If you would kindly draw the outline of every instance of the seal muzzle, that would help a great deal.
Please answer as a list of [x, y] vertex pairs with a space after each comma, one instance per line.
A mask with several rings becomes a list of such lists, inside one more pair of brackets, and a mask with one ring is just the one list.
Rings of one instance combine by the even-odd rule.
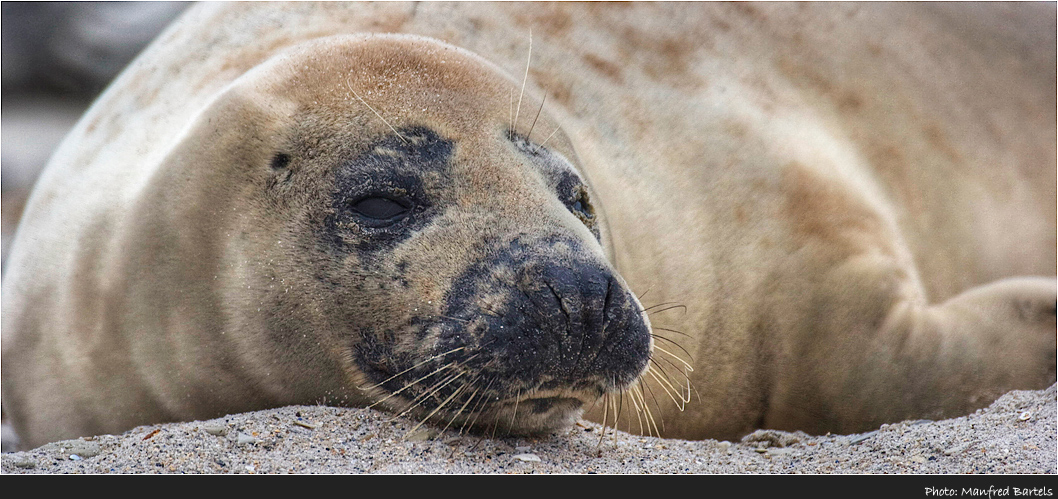
[[[451, 418], [464, 417], [455, 412], [463, 407], [476, 407], [473, 416], [479, 426], [503, 422], [509, 431], [529, 433], [556, 429], [574, 420], [585, 408], [606, 393], [621, 391], [635, 381], [645, 369], [651, 353], [651, 333], [644, 311], [617, 275], [604, 263], [595, 260], [579, 240], [561, 236], [532, 240], [523, 235], [491, 253], [490, 257], [470, 266], [452, 285], [438, 321], [422, 329], [421, 345], [432, 345], [414, 357], [438, 359], [418, 366], [396, 366], [408, 372], [382, 383], [387, 390], [415, 400], [422, 409], [451, 408]], [[441, 380], [454, 375], [461, 381], [440, 385]]]

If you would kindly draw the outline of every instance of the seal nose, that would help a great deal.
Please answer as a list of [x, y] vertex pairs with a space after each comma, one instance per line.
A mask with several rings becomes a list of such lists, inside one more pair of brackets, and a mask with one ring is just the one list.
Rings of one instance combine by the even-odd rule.
[[621, 390], [637, 379], [649, 361], [651, 344], [650, 327], [637, 301], [620, 279], [596, 254], [575, 238], [560, 237], [529, 239], [516, 238], [493, 250], [489, 259], [477, 262], [456, 279], [446, 297], [442, 322], [433, 347], [437, 354], [459, 349], [466, 358], [459, 366], [476, 372], [476, 378], [485, 390], [515, 396], [528, 389]]
[[649, 359], [649, 329], [636, 302], [612, 272], [590, 262], [560, 262], [540, 260], [529, 263], [520, 269], [516, 286], [524, 298], [519, 311], [527, 320], [525, 325], [508, 344], [512, 351], [524, 349], [533, 354], [516, 356], [520, 361], [509, 367], [524, 371], [539, 371], [537, 379], [551, 379], [553, 385], [572, 384], [589, 379], [604, 380], [616, 387], [623, 387], [637, 378]]

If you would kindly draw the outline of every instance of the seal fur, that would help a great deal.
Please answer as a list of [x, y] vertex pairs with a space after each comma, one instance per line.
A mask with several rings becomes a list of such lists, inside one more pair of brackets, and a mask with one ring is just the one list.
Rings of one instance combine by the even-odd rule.
[[[268, 4], [197, 7], [170, 29], [100, 98], [56, 154], [28, 206], [4, 282], [4, 406], [26, 444], [294, 403], [375, 404], [448, 423], [531, 433], [562, 427], [604, 393], [627, 388], [645, 368], [649, 350], [664, 373], [680, 368], [660, 358], [663, 346], [694, 362], [683, 404], [666, 403], [665, 382], [645, 376], [641, 385], [665, 436], [731, 438], [757, 427], [850, 432], [888, 421], [966, 413], [1008, 389], [1042, 387], [1055, 379], [1055, 281], [1055, 275], [1054, 102], [1053, 60], [1020, 58], [1008, 39], [945, 52], [946, 74], [927, 53], [896, 53], [927, 33], [956, 39], [975, 17], [924, 7], [925, 27], [906, 23], [896, 7], [627, 6], [627, 10], [588, 5], [522, 6]], [[542, 148], [510, 112], [526, 52], [504, 36], [543, 25], [535, 46], [529, 93], [555, 95], [535, 126], [558, 133]], [[356, 216], [402, 212], [403, 232], [355, 222]], [[686, 306], [646, 316], [631, 288], [652, 301]], [[414, 36], [330, 35], [397, 30], [445, 40], [470, 51]], [[636, 422], [639, 404], [624, 403], [620, 421]], [[482, 411], [486, 391], [511, 401]], [[525, 333], [493, 339], [505, 321]]]

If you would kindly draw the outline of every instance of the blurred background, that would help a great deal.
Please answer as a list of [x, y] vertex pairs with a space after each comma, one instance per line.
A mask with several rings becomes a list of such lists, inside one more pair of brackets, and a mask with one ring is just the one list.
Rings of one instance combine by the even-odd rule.
[[[189, 5], [185, 2], [4, 2], [0, 3], [0, 65], [2, 69], [0, 112], [0, 248], [0, 265], [5, 271], [9, 247], [25, 203], [33, 184], [55, 148], [98, 94], [145, 46]], [[13, 451], [17, 439], [6, 420], [2, 426], [2, 451]]]
[[176, 17], [189, 6], [188, 2], [15, 2], [5, 1], [0, 4], [0, 64], [2, 71], [0, 114], [0, 231], [2, 235], [1, 264], [5, 270], [9, 246], [30, 189], [54, 149], [92, 101], [129, 62]]

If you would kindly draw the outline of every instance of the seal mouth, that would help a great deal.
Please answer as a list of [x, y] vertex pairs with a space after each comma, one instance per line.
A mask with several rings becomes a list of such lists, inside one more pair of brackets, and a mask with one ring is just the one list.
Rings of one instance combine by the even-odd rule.
[[584, 406], [584, 402], [578, 398], [558, 396], [548, 396], [544, 397], [531, 397], [515, 402], [516, 405], [522, 406], [531, 413], [539, 415], [551, 412], [561, 412], [566, 413], [576, 411], [580, 409]]

